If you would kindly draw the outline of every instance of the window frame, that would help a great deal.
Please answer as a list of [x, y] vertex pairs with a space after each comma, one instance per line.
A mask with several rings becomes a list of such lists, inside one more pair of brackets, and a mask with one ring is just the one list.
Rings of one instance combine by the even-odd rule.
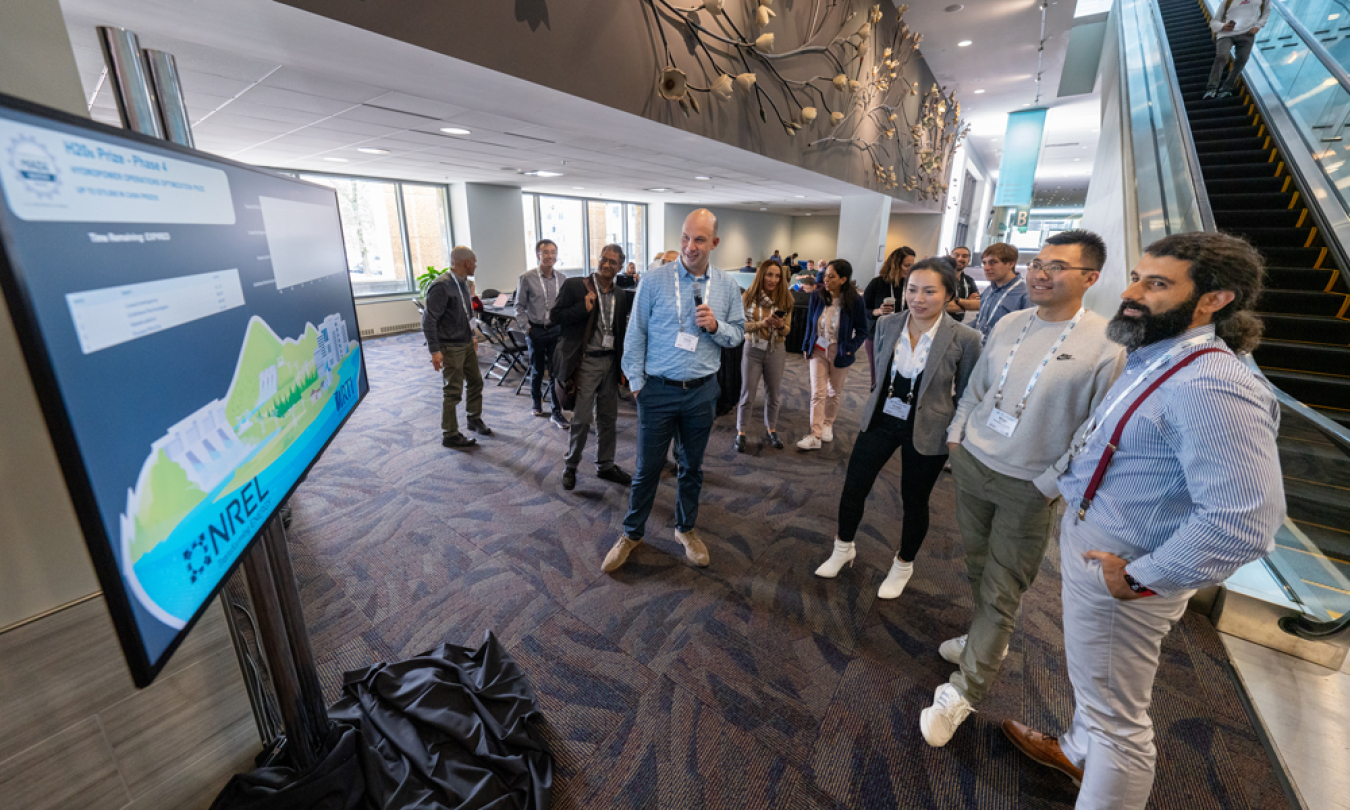
[[[647, 203], [635, 202], [627, 200], [526, 191], [522, 190], [521, 195], [533, 197], [532, 209], [534, 220], [534, 231], [536, 236], [542, 232], [542, 223], [540, 217], [540, 197], [545, 196], [560, 199], [576, 200], [581, 202], [583, 270], [588, 275], [594, 272], [596, 268], [591, 263], [591, 236], [589, 218], [589, 207], [592, 202], [602, 205], [618, 204], [623, 206], [622, 224], [623, 234], [620, 244], [625, 245], [625, 252], [634, 240], [629, 233], [628, 206], [636, 206], [642, 209], [641, 219], [644, 229], [648, 219]], [[523, 271], [527, 271], [538, 265], [533, 246], [527, 244], [527, 265]], [[641, 241], [645, 247], [647, 241], [646, 234], [641, 234]], [[628, 255], [627, 261], [638, 262], [634, 257]], [[639, 270], [645, 269], [645, 264], [639, 264]]]

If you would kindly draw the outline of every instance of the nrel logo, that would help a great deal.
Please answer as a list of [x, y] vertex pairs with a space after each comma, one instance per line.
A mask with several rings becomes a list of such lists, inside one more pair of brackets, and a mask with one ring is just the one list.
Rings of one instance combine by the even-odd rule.
[[30, 193], [44, 197], [54, 197], [59, 193], [60, 182], [55, 161], [46, 148], [32, 138], [20, 136], [12, 141], [9, 149], [10, 165], [17, 173], [20, 180]]

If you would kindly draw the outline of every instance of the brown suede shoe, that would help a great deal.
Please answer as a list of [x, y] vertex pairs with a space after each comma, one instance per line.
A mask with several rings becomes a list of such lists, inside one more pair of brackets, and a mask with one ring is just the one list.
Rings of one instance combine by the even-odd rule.
[[706, 567], [710, 561], [709, 553], [696, 528], [691, 528], [686, 532], [682, 532], [677, 529], [675, 533], [677, 539], [684, 547], [687, 558], [699, 567]]
[[611, 573], [624, 565], [631, 552], [642, 543], [641, 539], [632, 539], [624, 533], [616, 542], [607, 554], [602, 564], [602, 572]]
[[1056, 738], [1045, 735], [1011, 719], [1006, 719], [1001, 725], [1002, 731], [1018, 750], [1039, 764], [1055, 769], [1069, 776], [1076, 787], [1081, 785], [1083, 771], [1071, 763], [1063, 753]]

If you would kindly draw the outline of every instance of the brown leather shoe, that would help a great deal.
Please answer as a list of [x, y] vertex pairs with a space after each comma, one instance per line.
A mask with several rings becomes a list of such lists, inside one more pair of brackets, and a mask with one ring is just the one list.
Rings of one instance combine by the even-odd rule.
[[632, 551], [642, 543], [641, 539], [632, 539], [624, 533], [616, 542], [607, 554], [602, 564], [602, 572], [611, 573], [621, 567], [626, 561]]
[[1002, 731], [1018, 750], [1039, 764], [1055, 769], [1069, 776], [1076, 787], [1081, 785], [1083, 771], [1071, 763], [1063, 753], [1056, 738], [1045, 735], [1011, 719], [1006, 719], [1001, 725]]
[[704, 567], [708, 565], [710, 561], [709, 553], [696, 528], [691, 528], [686, 532], [682, 532], [677, 529], [675, 533], [677, 539], [684, 547], [687, 558], [697, 566]]

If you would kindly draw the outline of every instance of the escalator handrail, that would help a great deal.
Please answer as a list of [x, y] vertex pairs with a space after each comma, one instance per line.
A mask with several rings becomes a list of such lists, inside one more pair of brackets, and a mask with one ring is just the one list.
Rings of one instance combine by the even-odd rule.
[[1178, 121], [1192, 188], [1199, 208], [1202, 229], [1207, 232], [1215, 231], [1216, 227], [1195, 144], [1184, 101], [1181, 97], [1180, 84], [1174, 65], [1170, 44], [1158, 2], [1149, 2], [1157, 33], [1172, 106]]
[[1254, 374], [1264, 381], [1273, 390], [1278, 402], [1310, 422], [1345, 453], [1350, 454], [1350, 430], [1304, 404], [1281, 389], [1268, 379], [1256, 363], [1251, 354], [1238, 355]]
[[1270, 0], [1271, 7], [1278, 11], [1284, 19], [1287, 25], [1295, 32], [1309, 49], [1343, 88], [1350, 94], [1350, 75], [1321, 44], [1312, 33], [1285, 5], [1281, 0]]

